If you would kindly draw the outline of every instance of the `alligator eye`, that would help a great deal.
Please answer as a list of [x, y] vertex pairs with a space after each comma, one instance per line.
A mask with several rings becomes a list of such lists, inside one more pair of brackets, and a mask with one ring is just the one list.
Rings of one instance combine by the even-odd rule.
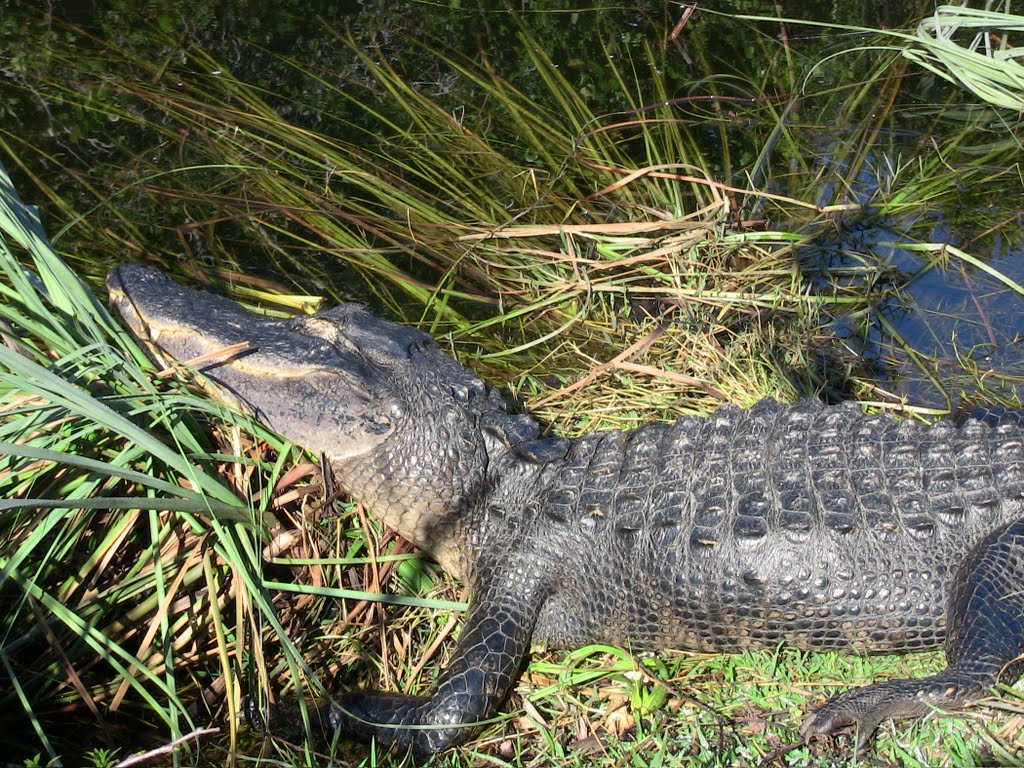
[[333, 346], [342, 348], [348, 351], [357, 351], [350, 339], [340, 330], [337, 323], [332, 320], [316, 315], [299, 316], [289, 322], [290, 327], [305, 334], [322, 340]]
[[357, 345], [343, 333], [338, 333], [330, 341], [332, 345], [346, 352], [357, 353], [361, 354], [361, 351]]
[[438, 348], [436, 341], [430, 337], [413, 339], [408, 346], [408, 353], [410, 358], [416, 355], [424, 355]]

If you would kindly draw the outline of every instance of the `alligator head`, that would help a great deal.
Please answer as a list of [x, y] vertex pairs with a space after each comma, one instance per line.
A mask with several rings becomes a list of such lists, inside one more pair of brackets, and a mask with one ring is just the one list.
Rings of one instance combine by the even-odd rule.
[[431, 336], [375, 317], [358, 305], [347, 304], [313, 315], [283, 321], [258, 315], [223, 297], [178, 285], [157, 269], [140, 266], [120, 266], [106, 279], [112, 303], [134, 334], [150, 342], [158, 354], [183, 363], [200, 360], [194, 367], [248, 408], [266, 425], [296, 444], [323, 455], [332, 465], [337, 482], [390, 526], [460, 574], [466, 554], [454, 550], [452, 531], [465, 507], [475, 501], [486, 478], [488, 455], [480, 420], [505, 407], [477, 377], [440, 350]]

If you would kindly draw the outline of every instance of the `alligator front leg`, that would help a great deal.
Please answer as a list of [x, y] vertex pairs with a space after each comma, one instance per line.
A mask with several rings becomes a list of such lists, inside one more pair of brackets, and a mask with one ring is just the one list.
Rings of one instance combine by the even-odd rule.
[[998, 681], [1017, 678], [1021, 670], [1021, 656], [1024, 651], [1024, 520], [1019, 520], [994, 531], [972, 549], [954, 575], [947, 606], [946, 669], [933, 676], [920, 679], [906, 679], [876, 684], [832, 698], [809, 717], [801, 729], [805, 740], [815, 735], [828, 734], [847, 726], [856, 727], [856, 751], [862, 750], [882, 720], [920, 717], [936, 710], [958, 710], [971, 701], [987, 696]]
[[435, 754], [466, 741], [480, 729], [483, 720], [491, 716], [510, 692], [527, 651], [544, 596], [534, 580], [517, 570], [482, 592], [472, 603], [451, 663], [441, 672], [433, 689], [426, 697], [378, 692], [355, 692], [338, 696], [321, 714], [322, 721], [342, 736], [363, 740], [376, 739], [379, 744], [409, 747], [419, 754]]

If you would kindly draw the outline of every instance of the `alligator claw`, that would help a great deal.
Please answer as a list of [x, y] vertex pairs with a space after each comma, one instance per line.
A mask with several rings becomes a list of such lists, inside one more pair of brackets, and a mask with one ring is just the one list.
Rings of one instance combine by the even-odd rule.
[[829, 736], [852, 727], [855, 739], [855, 754], [863, 753], [875, 731], [885, 717], [877, 708], [871, 708], [865, 701], [860, 701], [856, 695], [859, 691], [834, 697], [810, 714], [802, 725], [800, 731], [802, 739], [809, 743], [814, 737]]
[[239, 718], [250, 727], [261, 732], [266, 730], [266, 723], [259, 702], [255, 697], [250, 696], [246, 696], [242, 699], [239, 714]]

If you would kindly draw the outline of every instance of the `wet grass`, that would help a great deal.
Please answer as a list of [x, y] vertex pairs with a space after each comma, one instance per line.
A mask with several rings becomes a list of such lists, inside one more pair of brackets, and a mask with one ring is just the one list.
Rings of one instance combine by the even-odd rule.
[[[604, 56], [629, 108], [621, 114], [596, 113], [540, 49], [523, 39], [547, 96], [533, 99], [488, 67], [441, 48], [433, 54], [476, 94], [479, 111], [454, 112], [373, 51], [340, 34], [362, 76], [338, 82], [293, 61], [297, 73], [320, 81], [328, 101], [343, 129], [329, 137], [282, 118], [269, 93], [236, 78], [209, 52], [172, 43], [165, 59], [146, 59], [94, 39], [103, 76], [34, 81], [40, 91], [141, 131], [148, 144], [99, 168], [70, 169], [89, 199], [74, 199], [37, 180], [50, 216], [62, 218], [63, 256], [95, 285], [112, 260], [146, 258], [244, 301], [290, 312], [356, 292], [396, 318], [418, 324], [562, 434], [621, 427], [768, 397], [858, 396], [877, 408], [903, 407], [899, 397], [819, 353], [825, 321], [838, 314], [868, 318], [907, 279], [867, 253], [815, 287], [803, 257], [860, 216], [917, 215], [943, 206], [961, 186], [992, 186], [1014, 177], [1015, 145], [993, 113], [973, 112], [951, 131], [945, 104], [918, 110], [919, 144], [896, 143], [891, 129], [910, 63], [858, 54], [856, 82], [828, 81], [819, 92], [781, 98], [768, 76], [724, 89], [712, 76], [702, 98], [678, 96], [662, 76], [668, 49], [652, 47], [641, 60]], [[55, 741], [71, 721], [100, 749], [152, 748], [214, 722], [222, 731], [185, 739], [185, 763], [217, 762], [243, 754], [299, 765], [312, 759], [284, 734], [266, 743], [237, 725], [243, 696], [290, 701], [303, 692], [356, 684], [410, 691], [426, 689], [458, 633], [462, 589], [330, 492], [299, 452], [199, 391], [185, 371], [158, 372], [54, 250], [6, 181], [0, 357], [3, 629], [0, 660], [10, 685], [0, 704], [26, 725], [12, 746], [22, 754], [67, 755], [68, 743]], [[505, 715], [468, 747], [433, 761], [439, 765], [764, 765], [845, 764], [849, 743], [798, 745], [797, 726], [809, 706], [837, 687], [934, 670], [940, 657], [852, 658], [778, 650], [729, 656], [666, 654], [640, 659], [612, 648], [536, 652]], [[1019, 695], [1000, 699], [1001, 714], [883, 728], [873, 762], [884, 765], [1009, 764], [1019, 756]], [[924, 227], [907, 233], [920, 251], [984, 268], [977, 255], [954, 252]], [[2, 133], [7, 158], [30, 176], [32, 147]], [[764, 40], [765, 73], [782, 69], [800, 56]], [[413, 764], [409, 759], [346, 748], [353, 765]], [[233, 250], [244, 238], [273, 279], [245, 277], [256, 261]], [[81, 69], [78, 52], [55, 50], [55, 63]], [[143, 221], [152, 205], [167, 219], [155, 233]], [[691, 54], [711, 60], [697, 37]], [[786, 93], [799, 92], [790, 68]], [[851, 127], [833, 128], [840, 110]]]

